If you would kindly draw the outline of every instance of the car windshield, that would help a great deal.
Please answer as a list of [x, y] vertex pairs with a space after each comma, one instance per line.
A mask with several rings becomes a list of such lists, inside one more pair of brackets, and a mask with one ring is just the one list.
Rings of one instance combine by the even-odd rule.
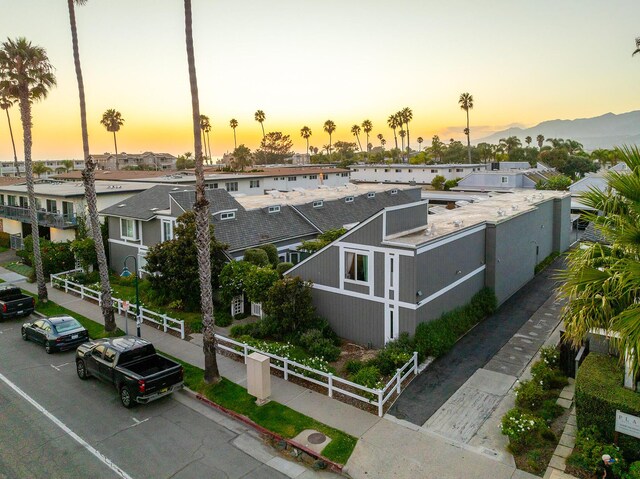
[[58, 333], [63, 333], [75, 329], [82, 327], [79, 322], [74, 319], [69, 318], [63, 321], [54, 325], [55, 329]]

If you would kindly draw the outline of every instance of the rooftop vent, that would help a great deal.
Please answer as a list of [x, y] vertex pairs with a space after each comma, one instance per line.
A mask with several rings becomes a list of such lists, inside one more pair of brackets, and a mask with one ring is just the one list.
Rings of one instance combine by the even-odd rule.
[[470, 204], [470, 202], [465, 200], [460, 200], [455, 202], [455, 205], [459, 207], [465, 206]]
[[121, 208], [126, 206], [126, 204], [120, 204], [116, 207]]
[[503, 217], [506, 216], [506, 211], [502, 210], [504, 209], [501, 209], [501, 208], [497, 210], [497, 214], [499, 217]]
[[154, 212], [159, 210], [159, 208], [155, 207], [153, 208], [149, 208], [151, 209], [149, 210]]
[[516, 204], [512, 204], [511, 207], [513, 211], [517, 211], [519, 208], [520, 207]]
[[175, 187], [170, 191], [177, 191], [181, 188], [176, 187]]
[[459, 219], [457, 219], [453, 221], [454, 226], [457, 227], [462, 227], [464, 223], [463, 220]]
[[436, 232], [436, 225], [434, 224], [428, 224], [425, 231], [425, 236], [434, 236]]

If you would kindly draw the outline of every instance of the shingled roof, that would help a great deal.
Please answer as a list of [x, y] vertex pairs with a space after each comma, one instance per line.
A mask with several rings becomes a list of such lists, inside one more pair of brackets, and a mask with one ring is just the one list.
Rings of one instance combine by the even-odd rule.
[[352, 196], [353, 202], [346, 202], [346, 198], [335, 199], [324, 201], [321, 207], [314, 207], [312, 203], [297, 205], [294, 207], [323, 232], [332, 229], [341, 228], [345, 225], [359, 223], [384, 208], [419, 201], [421, 197], [420, 187], [411, 189], [399, 189], [377, 192], [373, 198], [369, 198], [367, 193]]
[[[158, 213], [158, 211], [167, 210], [170, 208], [170, 193], [175, 193], [178, 188], [173, 185], [156, 185], [131, 197], [126, 199], [119, 203], [103, 209], [100, 214], [108, 216], [114, 216], [138, 219], [143, 221], [147, 221], [154, 218]], [[192, 189], [192, 187], [186, 186], [181, 186], [179, 190]]]

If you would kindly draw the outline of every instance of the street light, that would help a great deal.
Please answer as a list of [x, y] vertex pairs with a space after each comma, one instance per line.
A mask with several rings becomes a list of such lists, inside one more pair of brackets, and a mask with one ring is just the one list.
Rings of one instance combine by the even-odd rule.
[[[139, 297], [138, 282], [138, 269], [137, 260], [134, 255], [130, 255], [124, 258], [124, 267], [120, 275], [122, 277], [128, 277], [132, 274], [127, 266], [127, 260], [131, 258], [134, 262], [134, 266], [135, 280], [134, 280], [136, 296], [136, 317], [137, 337], [141, 337], [141, 330], [140, 307]], [[125, 314], [125, 325], [128, 333], [127, 319]]]

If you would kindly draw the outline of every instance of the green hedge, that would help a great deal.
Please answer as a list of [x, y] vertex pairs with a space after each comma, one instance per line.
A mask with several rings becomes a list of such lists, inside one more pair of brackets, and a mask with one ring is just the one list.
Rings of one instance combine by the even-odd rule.
[[[614, 438], [615, 420], [616, 409], [635, 416], [640, 416], [640, 393], [623, 388], [624, 368], [619, 362], [617, 358], [591, 353], [587, 357], [579, 369], [576, 381], [575, 395], [577, 422], [579, 429], [595, 425], [607, 442], [612, 442]], [[631, 462], [640, 459], [640, 440], [621, 434], [619, 434], [619, 445], [624, 452], [626, 460]]]
[[560, 254], [557, 252], [553, 252], [548, 256], [541, 262], [537, 265], [536, 265], [534, 270], [534, 274], [537, 274], [542, 271], [554, 261]]
[[436, 320], [419, 324], [416, 329], [415, 340], [416, 348], [421, 358], [429, 356], [438, 357], [448, 352], [459, 338], [486, 316], [494, 312], [497, 306], [497, 299], [492, 289], [485, 288], [473, 296], [469, 304], [446, 313]]
[[8, 233], [4, 232], [0, 232], [0, 247], [9, 248], [10, 248], [10, 236]]

